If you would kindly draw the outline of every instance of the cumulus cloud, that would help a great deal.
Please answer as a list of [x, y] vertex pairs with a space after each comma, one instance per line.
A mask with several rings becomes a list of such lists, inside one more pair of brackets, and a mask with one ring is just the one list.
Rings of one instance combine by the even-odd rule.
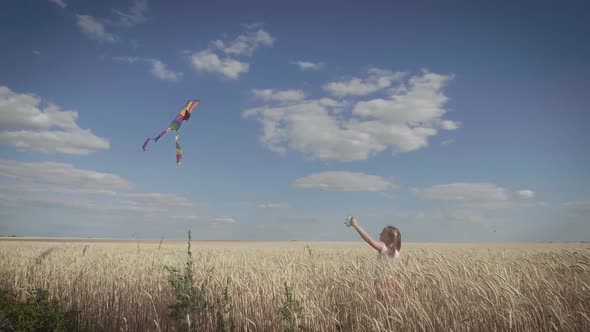
[[77, 124], [78, 112], [72, 111], [63, 111], [56, 105], [50, 104], [40, 109], [41, 99], [33, 95], [16, 93], [4, 86], [0, 86], [0, 144], [10, 145], [24, 151], [33, 151], [47, 153], [57, 153], [85, 155], [100, 149], [107, 149], [111, 146], [108, 141], [93, 134], [90, 129], [82, 129]]
[[[367, 159], [371, 156], [388, 149], [395, 153], [414, 151], [428, 146], [428, 139], [438, 133], [438, 128], [449, 129], [453, 127], [442, 118], [446, 113], [445, 104], [448, 100], [441, 90], [452, 77], [426, 72], [421, 74], [411, 77], [403, 88], [394, 89], [391, 96], [386, 99], [375, 99], [357, 102], [353, 107], [350, 116], [342, 110], [346, 103], [328, 98], [306, 100], [281, 106], [265, 105], [245, 110], [242, 114], [245, 117], [256, 117], [263, 126], [263, 132], [259, 140], [272, 151], [283, 153], [289, 148], [303, 153], [313, 158], [324, 160], [355, 161]], [[459, 123], [454, 123], [457, 128]]]
[[76, 199], [55, 197], [24, 197], [4, 195], [0, 194], [0, 202], [37, 207], [57, 207], [80, 210], [89, 210], [97, 212], [111, 212], [114, 210], [108, 209], [92, 200]]
[[148, 1], [143, 0], [135, 1], [131, 7], [126, 11], [118, 9], [112, 9], [115, 19], [106, 20], [107, 23], [111, 25], [116, 26], [131, 27], [143, 22], [147, 21], [146, 13], [148, 9], [147, 2]]
[[221, 225], [226, 224], [232, 224], [236, 223], [236, 220], [234, 218], [228, 217], [216, 217], [218, 218], [213, 218], [212, 223], [213, 224]]
[[62, 8], [66, 8], [67, 6], [67, 5], [64, 0], [50, 0], [48, 1], [57, 5]]
[[263, 89], [254, 89], [251, 93], [255, 98], [266, 101], [288, 102], [299, 101], [305, 99], [305, 93], [300, 90], [289, 89], [285, 90]]
[[[413, 190], [414, 194], [424, 199], [452, 202], [458, 203], [466, 207], [483, 208], [495, 209], [500, 208], [535, 207], [546, 206], [545, 202], [514, 202], [507, 189], [493, 183], [452, 183], [448, 184], [435, 185], [428, 188]], [[516, 196], [522, 197], [519, 191]]]
[[134, 187], [132, 182], [116, 174], [81, 169], [69, 164], [50, 162], [20, 162], [0, 159], [0, 199], [4, 204], [23, 205], [29, 205], [45, 207], [55, 207], [67, 209], [88, 210], [104, 213], [126, 214], [130, 213], [146, 215], [154, 215], [168, 212], [173, 209], [177, 212], [179, 208], [194, 207], [188, 198], [173, 194], [161, 193], [130, 193], [120, 196], [119, 192]]
[[241, 56], [252, 56], [256, 49], [261, 46], [272, 46], [276, 40], [269, 33], [264, 30], [259, 28], [260, 25], [254, 25], [246, 26], [246, 31], [231, 41], [216, 40], [211, 43], [212, 47], [192, 54], [189, 57], [194, 70], [198, 72], [206, 72], [218, 74], [226, 78], [234, 80], [238, 79], [241, 75], [248, 72], [250, 68], [249, 64], [245, 62], [237, 60], [236, 57]]
[[518, 197], [522, 199], [530, 199], [534, 198], [534, 192], [530, 190], [521, 190], [517, 192]]
[[182, 75], [182, 73], [169, 70], [164, 63], [158, 60], [152, 60], [151, 63], [152, 65], [150, 71], [153, 75], [163, 80], [177, 81]]
[[128, 180], [116, 174], [99, 172], [91, 170], [85, 170], [77, 168], [70, 164], [51, 162], [20, 162], [0, 159], [0, 178], [11, 180], [23, 184], [27, 183], [45, 186], [49, 186], [51, 190], [58, 192], [67, 192], [111, 194], [119, 190], [131, 188], [133, 184]]
[[176, 215], [168, 217], [172, 219], [187, 220], [200, 220], [204, 218], [203, 216], [193, 215]]
[[261, 204], [258, 204], [257, 207], [263, 209], [284, 209], [289, 207], [290, 206], [286, 203], [265, 203]]
[[508, 197], [506, 189], [492, 183], [453, 183], [449, 184], [437, 185], [428, 188], [415, 191], [420, 197], [433, 200], [454, 201], [476, 203], [488, 202], [507, 201]]
[[269, 33], [262, 29], [259, 29], [255, 31], [247, 31], [236, 38], [233, 41], [225, 42], [221, 40], [216, 40], [212, 42], [215, 47], [225, 53], [225, 54], [237, 56], [242, 55], [251, 56], [258, 47], [262, 45], [265, 46], [272, 46], [275, 40]]
[[294, 184], [297, 188], [311, 189], [315, 189], [335, 191], [358, 192], [364, 191], [369, 192], [385, 191], [395, 186], [393, 182], [383, 177], [361, 173], [341, 171], [330, 171], [326, 172], [316, 173], [297, 179]]
[[191, 55], [191, 62], [194, 69], [200, 72], [207, 72], [220, 74], [225, 77], [233, 80], [238, 79], [240, 75], [249, 72], [249, 64], [230, 58], [221, 58], [210, 50], [203, 50], [205, 51], [198, 52]]
[[476, 224], [484, 226], [496, 226], [500, 224], [504, 224], [505, 222], [499, 219], [486, 216], [478, 212], [469, 210], [454, 210], [456, 211], [451, 211], [445, 214], [445, 219], [446, 219], [452, 222], [464, 224]]
[[108, 31], [105, 26], [114, 27], [133, 27], [140, 23], [147, 21], [146, 13], [148, 9], [146, 0], [140, 0], [134, 2], [132, 6], [127, 10], [112, 9], [112, 13], [111, 18], [98, 19], [90, 15], [83, 15], [77, 14], [77, 24], [80, 30], [88, 37], [102, 43], [113, 43], [118, 41], [119, 39], [116, 35]]
[[442, 145], [448, 145], [453, 143], [456, 141], [453, 139], [446, 139], [448, 140], [444, 140], [439, 143]]
[[145, 204], [151, 205], [170, 206], [182, 206], [186, 207], [194, 205], [185, 197], [176, 195], [177, 194], [157, 193], [133, 193], [131, 194], [127, 194], [128, 201], [132, 204], [140, 203]]
[[391, 87], [394, 82], [400, 80], [404, 75], [404, 73], [396, 73], [386, 70], [376, 68], [372, 68], [367, 71], [369, 77], [363, 78], [355, 78], [345, 81], [340, 81], [327, 83], [323, 87], [326, 91], [333, 95], [341, 97], [344, 96], [364, 96]]
[[441, 128], [445, 130], [454, 130], [459, 128], [461, 124], [462, 123], [454, 121], [448, 120], [444, 120], [440, 122], [440, 124]]
[[324, 66], [325, 65], [321, 62], [316, 63], [312, 62], [302, 61], [295, 61], [291, 63], [295, 65], [296, 65], [302, 70], [318, 70], [323, 68]]
[[92, 39], [94, 39], [102, 43], [115, 43], [116, 39], [115, 35], [107, 31], [102, 23], [92, 16], [88, 15], [81, 15], [77, 14], [77, 25], [86, 36]]
[[192, 221], [209, 224], [209, 226], [219, 226], [228, 225], [236, 223], [236, 219], [229, 217], [218, 217], [210, 216], [188, 215], [177, 215], [175, 216], [171, 216], [170, 218], [179, 220]]
[[144, 58], [138, 57], [121, 56], [117, 56], [112, 58], [115, 60], [125, 62], [133, 64], [139, 62], [148, 63], [150, 66], [150, 73], [154, 76], [160, 79], [170, 81], [178, 81], [182, 77], [183, 73], [169, 70], [165, 64], [161, 61], [157, 59]]
[[116, 214], [120, 215], [129, 214], [136, 216], [140, 214], [146, 217], [154, 216], [154, 215], [169, 212], [165, 207], [143, 204], [118, 204], [117, 202], [101, 201], [94, 199], [76, 197], [76, 198], [60, 196], [43, 197], [27, 196], [6, 195], [0, 194], [0, 203], [16, 206], [26, 206], [32, 208], [61, 208], [67, 211], [75, 210], [90, 211], [97, 214]]
[[573, 201], [562, 203], [562, 207], [569, 209], [580, 211], [590, 211], [590, 200], [582, 200], [578, 201]]

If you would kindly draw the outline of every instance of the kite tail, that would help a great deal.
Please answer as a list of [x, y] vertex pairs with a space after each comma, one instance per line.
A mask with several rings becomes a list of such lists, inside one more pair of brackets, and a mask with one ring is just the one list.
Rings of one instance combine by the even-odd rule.
[[143, 151], [146, 151], [146, 147], [148, 143], [151, 138], [147, 138], [143, 144], [142, 147]]
[[146, 151], [146, 147], [149, 141], [150, 140], [154, 140], [154, 142], [156, 142], [171, 129], [169, 128], [167, 128], [167, 129], [160, 133], [157, 137], [153, 138], [147, 138], [143, 144], [142, 147], [143, 151]]
[[182, 150], [179, 141], [179, 136], [177, 132], [175, 139], [176, 139], [176, 153], [177, 167], [180, 166], [180, 161], [182, 157]]

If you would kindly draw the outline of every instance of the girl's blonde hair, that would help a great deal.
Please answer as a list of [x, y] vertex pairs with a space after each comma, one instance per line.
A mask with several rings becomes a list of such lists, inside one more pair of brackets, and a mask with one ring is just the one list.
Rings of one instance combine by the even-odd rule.
[[400, 251], [401, 247], [401, 233], [396, 227], [390, 226], [385, 226], [384, 231], [387, 235], [391, 237], [393, 241], [393, 247], [398, 251]]

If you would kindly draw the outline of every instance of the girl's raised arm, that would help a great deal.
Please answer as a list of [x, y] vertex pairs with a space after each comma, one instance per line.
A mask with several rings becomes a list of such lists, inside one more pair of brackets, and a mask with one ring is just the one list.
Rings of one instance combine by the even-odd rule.
[[355, 228], [355, 229], [364, 240], [371, 246], [380, 253], [383, 248], [384, 244], [380, 242], [373, 240], [367, 232], [357, 223], [356, 219], [353, 218], [351, 221], [351, 226]]

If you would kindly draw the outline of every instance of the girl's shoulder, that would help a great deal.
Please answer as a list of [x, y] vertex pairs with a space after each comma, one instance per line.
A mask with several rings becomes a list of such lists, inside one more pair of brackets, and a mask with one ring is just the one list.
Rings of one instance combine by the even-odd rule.
[[399, 252], [398, 250], [389, 248], [386, 244], [382, 243], [381, 242], [382, 248], [380, 252], [380, 253], [384, 255], [391, 255], [391, 256], [395, 255], [396, 257], [399, 256]]
[[394, 258], [399, 258], [400, 254], [400, 251], [394, 248], [392, 249], [387, 246], [388, 245], [383, 244], [383, 249], [382, 247], [381, 254], [384, 256], [386, 256]]

